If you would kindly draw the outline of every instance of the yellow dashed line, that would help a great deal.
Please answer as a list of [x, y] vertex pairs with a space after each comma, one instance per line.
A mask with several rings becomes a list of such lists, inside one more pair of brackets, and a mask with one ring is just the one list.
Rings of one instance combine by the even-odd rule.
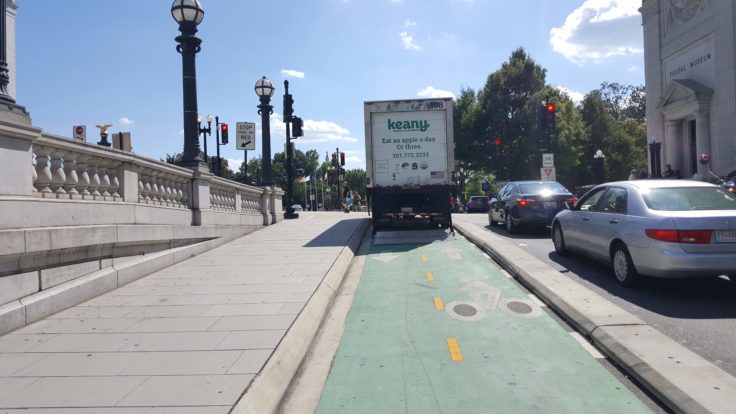
[[434, 299], [435, 308], [438, 310], [444, 310], [444, 305], [440, 297], [436, 296]]
[[433, 273], [432, 272], [428, 272], [427, 274], [426, 272], [426, 279], [429, 281], [433, 281], [434, 279]]
[[428, 259], [428, 257], [426, 256], [421, 256], [420, 259], [422, 262], [426, 262]]
[[457, 340], [454, 338], [447, 338], [447, 342], [450, 354], [451, 360], [454, 362], [459, 362], [463, 361], [463, 359]]

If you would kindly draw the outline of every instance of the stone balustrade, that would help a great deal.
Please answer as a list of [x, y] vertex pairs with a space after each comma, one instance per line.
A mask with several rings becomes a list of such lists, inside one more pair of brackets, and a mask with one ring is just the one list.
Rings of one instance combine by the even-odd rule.
[[[74, 140], [44, 132], [32, 126], [14, 124], [0, 120], [0, 176], [4, 177], [0, 185], [0, 208], [9, 213], [0, 223], [0, 229], [46, 226], [115, 224], [240, 225], [267, 225], [282, 220], [281, 201], [283, 193], [280, 189], [255, 187], [216, 177], [209, 172], [180, 167], [132, 153]], [[28, 221], [27, 216], [44, 215]]]

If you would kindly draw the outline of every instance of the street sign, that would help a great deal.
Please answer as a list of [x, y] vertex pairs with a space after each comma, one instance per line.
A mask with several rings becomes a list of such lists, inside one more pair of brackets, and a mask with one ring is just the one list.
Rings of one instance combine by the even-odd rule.
[[543, 153], [542, 156], [542, 167], [545, 168], [549, 168], [554, 167], [554, 154], [552, 153]]
[[486, 192], [490, 191], [490, 183], [486, 181], [482, 183], [482, 191]]
[[541, 168], [541, 181], [556, 181], [556, 169], [553, 167], [550, 167], [546, 168]]
[[255, 134], [255, 123], [243, 122], [236, 122], [236, 149], [241, 150], [255, 150], [256, 145], [255, 142], [256, 139]]
[[75, 141], [86, 142], [86, 125], [74, 125], [73, 128], [73, 138]]

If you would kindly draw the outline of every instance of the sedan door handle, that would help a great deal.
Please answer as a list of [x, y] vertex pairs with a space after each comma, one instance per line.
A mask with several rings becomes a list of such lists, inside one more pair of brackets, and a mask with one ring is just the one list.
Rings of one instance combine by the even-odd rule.
[[610, 222], [608, 223], [614, 224], [618, 224], [618, 220], [617, 219], [613, 219], [608, 221]]

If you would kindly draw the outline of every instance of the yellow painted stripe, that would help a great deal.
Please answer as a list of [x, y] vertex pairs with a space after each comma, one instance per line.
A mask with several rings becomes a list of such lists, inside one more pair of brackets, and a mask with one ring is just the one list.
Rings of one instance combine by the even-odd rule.
[[426, 279], [429, 281], [433, 281], [434, 279], [433, 273], [432, 272], [428, 272], [427, 274], [426, 272]]
[[435, 308], [438, 310], [444, 310], [444, 305], [440, 297], [436, 296], [434, 299]]
[[421, 256], [420, 259], [422, 262], [426, 262], [428, 259], [428, 257], [426, 256]]
[[460, 351], [459, 344], [455, 338], [447, 338], [447, 342], [450, 354], [451, 360], [454, 362], [459, 362], [463, 361], [463, 357]]

